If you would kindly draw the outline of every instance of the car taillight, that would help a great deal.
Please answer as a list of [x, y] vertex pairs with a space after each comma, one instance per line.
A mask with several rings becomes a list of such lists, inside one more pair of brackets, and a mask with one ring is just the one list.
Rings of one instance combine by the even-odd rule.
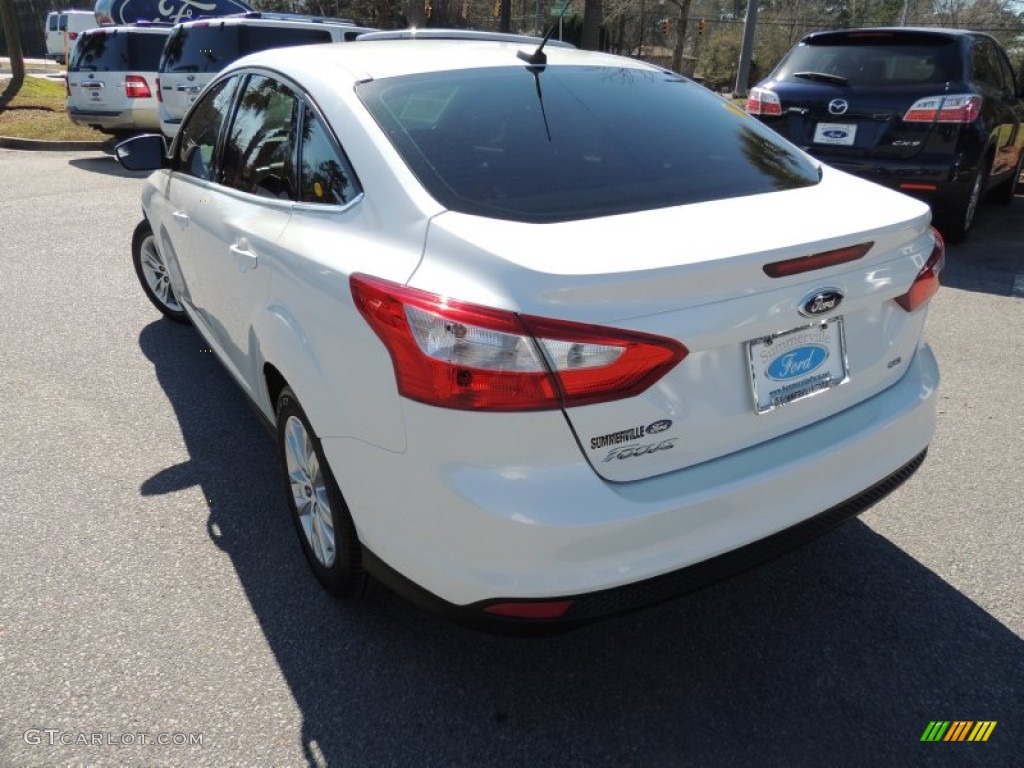
[[941, 234], [932, 227], [935, 243], [931, 253], [925, 264], [916, 277], [908, 292], [894, 299], [906, 312], [912, 312], [927, 302], [939, 290], [940, 282], [940, 277], [945, 265], [945, 245]]
[[163, 100], [162, 96], [160, 78], [155, 78], [155, 83], [156, 97], [158, 102], [162, 102]]
[[980, 115], [982, 96], [970, 94], [960, 94], [958, 95], [941, 95], [923, 98], [916, 101], [908, 110], [902, 119], [906, 122], [971, 123]]
[[151, 97], [151, 91], [145, 79], [141, 76], [129, 75], [125, 77], [125, 93], [128, 98], [146, 98]]
[[369, 276], [353, 274], [350, 283], [356, 306], [386, 347], [392, 359], [400, 395], [435, 406], [466, 410], [524, 411], [552, 409], [627, 398], [645, 391], [687, 355], [687, 348], [671, 339], [635, 332], [530, 316], [458, 301]]
[[782, 114], [781, 102], [777, 94], [769, 90], [760, 88], [752, 88], [749, 94], [746, 106], [747, 113], [753, 115], [760, 115], [777, 116]]
[[77, 39], [79, 33], [75, 32], [71, 32], [69, 33], [68, 34], [69, 40], [73, 41]]

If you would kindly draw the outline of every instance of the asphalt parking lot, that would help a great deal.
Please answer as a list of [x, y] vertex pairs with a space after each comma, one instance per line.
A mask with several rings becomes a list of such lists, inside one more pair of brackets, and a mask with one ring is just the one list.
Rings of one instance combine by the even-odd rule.
[[[328, 599], [308, 572], [288, 517], [274, 447], [231, 380], [192, 329], [162, 321], [138, 288], [128, 252], [142, 180], [99, 153], [34, 153], [0, 150], [0, 643], [0, 765], [361, 766], [801, 766], [1020, 765], [1024, 747], [1024, 327], [1024, 195], [1008, 209], [984, 208], [971, 241], [949, 249], [945, 286], [933, 302], [926, 334], [943, 368], [938, 433], [924, 467], [901, 489], [859, 519], [772, 564], [680, 600], [554, 638], [527, 640], [477, 634], [434, 618], [382, 589], [355, 606]], [[921, 735], [932, 720], [996, 721], [985, 743], [921, 743]]]

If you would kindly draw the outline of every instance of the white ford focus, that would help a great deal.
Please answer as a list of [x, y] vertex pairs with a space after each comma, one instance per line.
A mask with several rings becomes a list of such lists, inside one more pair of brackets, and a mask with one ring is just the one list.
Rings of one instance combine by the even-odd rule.
[[922, 461], [935, 427], [936, 361], [921, 337], [929, 299], [937, 289], [945, 254], [925, 204], [819, 164], [732, 105], [684, 78], [638, 61], [523, 41], [380, 40], [269, 51], [240, 60], [220, 75], [191, 109], [166, 157], [158, 137], [135, 139], [118, 150], [127, 166], [160, 168], [146, 181], [133, 255], [142, 286], [163, 314], [193, 323], [277, 434], [298, 534], [318, 580], [337, 595], [357, 594], [369, 574], [422, 604], [465, 623], [507, 629], [572, 625], [670, 597], [768, 559], [863, 511], [910, 476]]

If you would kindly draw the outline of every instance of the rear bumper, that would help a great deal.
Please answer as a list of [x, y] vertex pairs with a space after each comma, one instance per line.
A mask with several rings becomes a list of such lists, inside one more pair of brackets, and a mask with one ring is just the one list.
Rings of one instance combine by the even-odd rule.
[[444, 601], [400, 574], [368, 550], [364, 550], [363, 565], [374, 577], [405, 598], [458, 624], [485, 631], [512, 634], [542, 634], [567, 630], [604, 618], [657, 604], [711, 585], [767, 562], [826, 534], [879, 502], [910, 478], [922, 464], [928, 453], [924, 450], [896, 471], [856, 496], [802, 522], [747, 545], [693, 565], [639, 582], [580, 595], [567, 595], [544, 598], [543, 602], [571, 601], [571, 606], [561, 617], [554, 619], [516, 619], [488, 613], [485, 609], [497, 603], [510, 602], [506, 597], [460, 606]]
[[967, 164], [959, 164], [952, 158], [942, 162], [930, 163], [920, 163], [901, 161], [860, 160], [844, 157], [832, 157], [821, 155], [819, 159], [837, 169], [925, 201], [935, 210], [945, 209], [962, 201], [969, 193], [973, 176], [977, 169], [977, 161]]
[[[482, 613], [492, 602], [573, 599], [573, 608], [562, 620], [580, 622], [665, 599], [740, 571], [816, 536], [874, 503], [911, 474], [934, 434], [938, 370], [932, 351], [922, 344], [899, 382], [873, 397], [824, 420], [775, 439], [702, 464], [641, 481], [618, 483], [603, 481], [582, 459], [576, 442], [557, 437], [568, 430], [547, 415], [528, 427], [515, 426], [528, 415], [519, 413], [503, 427], [505, 441], [527, 448], [529, 459], [512, 464], [467, 456], [464, 437], [454, 412], [444, 413], [447, 430], [431, 456], [413, 455], [415, 440], [406, 453], [391, 453], [348, 438], [323, 438], [324, 449], [352, 512], [372, 572], [416, 602], [465, 623], [510, 627], [522, 623]], [[554, 425], [549, 433], [537, 433], [547, 422]]]
[[104, 132], [115, 133], [134, 131], [149, 131], [158, 130], [160, 126], [156, 107], [148, 104], [136, 104], [124, 110], [87, 110], [68, 105], [67, 110], [69, 118], [75, 124], [94, 127]]

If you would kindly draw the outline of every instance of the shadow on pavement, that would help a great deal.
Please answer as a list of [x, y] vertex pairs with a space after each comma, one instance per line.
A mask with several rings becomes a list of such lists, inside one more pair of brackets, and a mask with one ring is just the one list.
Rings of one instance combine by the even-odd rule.
[[[662, 606], [553, 638], [521, 639], [482, 635], [447, 624], [381, 589], [359, 604], [330, 600], [309, 573], [290, 522], [275, 447], [216, 358], [195, 351], [203, 344], [192, 329], [157, 320], [142, 331], [139, 341], [175, 410], [191, 459], [144, 482], [144, 495], [197, 486], [210, 500], [209, 535], [230, 558], [303, 717], [303, 741], [309, 765], [351, 765], [810, 766], [1018, 765], [1023, 725], [1024, 641], [940, 578], [859, 521], [753, 572]], [[920, 743], [930, 720], [997, 720], [991, 739], [985, 744]]]
[[78, 169], [100, 174], [128, 178], [143, 179], [150, 175], [150, 171], [131, 171], [124, 169], [112, 154], [102, 154], [94, 157], [69, 159], [68, 163]]
[[946, 268], [941, 280], [943, 285], [968, 291], [989, 293], [999, 296], [1021, 295], [1024, 290], [1024, 279], [1018, 280], [1018, 276], [1024, 273], [1024, 184], [1014, 200], [1009, 206], [988, 203], [980, 208], [970, 235], [965, 243], [947, 246]]

